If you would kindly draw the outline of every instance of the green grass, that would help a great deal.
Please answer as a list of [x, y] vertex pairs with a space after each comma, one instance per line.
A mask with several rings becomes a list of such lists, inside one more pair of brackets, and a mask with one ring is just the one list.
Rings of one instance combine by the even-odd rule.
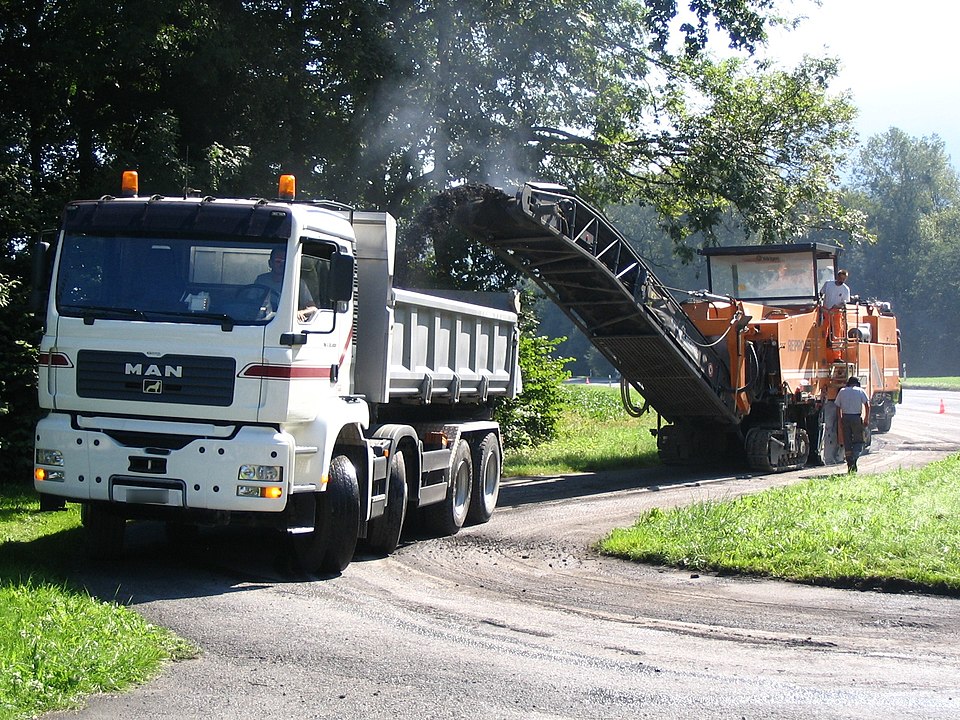
[[895, 471], [876, 475], [839, 475], [726, 501], [706, 502], [667, 511], [655, 509], [642, 514], [632, 528], [615, 530], [598, 545], [603, 553], [641, 561], [696, 570], [771, 576], [793, 581], [849, 587], [915, 590], [960, 595], [960, 456], [955, 456], [920, 469]]
[[29, 718], [47, 711], [74, 706], [91, 693], [119, 690], [154, 676], [165, 660], [191, 656], [196, 650], [167, 631], [150, 624], [135, 612], [114, 603], [104, 603], [65, 585], [64, 577], [80, 543], [79, 513], [75, 506], [62, 512], [40, 513], [37, 498], [31, 490], [12, 486], [0, 486], [0, 719]]
[[925, 377], [923, 378], [907, 378], [902, 381], [902, 386], [908, 389], [912, 388], [953, 391], [960, 391], [960, 377]]
[[563, 389], [567, 402], [560, 425], [558, 438], [534, 448], [508, 451], [504, 459], [504, 474], [508, 476], [539, 476], [648, 466], [657, 464], [656, 442], [648, 430], [655, 426], [656, 416], [651, 413], [639, 418], [629, 417], [621, 406], [619, 388], [596, 385], [564, 385]]

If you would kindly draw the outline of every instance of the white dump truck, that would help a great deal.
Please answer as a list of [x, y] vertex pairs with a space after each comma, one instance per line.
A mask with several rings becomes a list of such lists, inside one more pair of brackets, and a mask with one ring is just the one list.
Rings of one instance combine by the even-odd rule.
[[383, 212], [359, 212], [335, 203], [294, 201], [295, 179], [283, 176], [278, 200], [139, 196], [135, 173], [125, 173], [121, 196], [68, 203], [56, 241], [43, 253], [49, 278], [45, 330], [39, 351], [39, 400], [45, 412], [35, 431], [35, 486], [45, 507], [78, 501], [91, 548], [102, 556], [120, 551], [128, 519], [163, 520], [174, 539], [188, 540], [198, 526], [240, 523], [277, 527], [289, 536], [290, 555], [305, 572], [338, 572], [350, 564], [359, 538], [374, 552], [388, 553], [396, 549], [408, 509], [417, 510], [434, 533], [453, 534], [466, 522], [486, 522], [494, 511], [499, 491], [502, 451], [500, 429], [491, 418], [494, 399], [514, 397], [520, 389], [516, 298], [471, 292], [468, 300], [393, 288], [395, 220]]

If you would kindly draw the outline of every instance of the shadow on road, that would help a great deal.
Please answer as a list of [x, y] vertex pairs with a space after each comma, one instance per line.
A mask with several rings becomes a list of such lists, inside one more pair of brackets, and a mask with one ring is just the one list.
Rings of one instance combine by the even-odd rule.
[[[77, 528], [29, 542], [0, 542], [0, 582], [14, 583], [29, 579], [33, 582], [63, 584], [81, 589], [102, 600], [129, 605], [176, 598], [205, 597], [254, 590], [265, 586], [306, 581], [329, 581], [333, 576], [304, 575], [291, 566], [288, 538], [280, 531], [243, 527], [205, 528], [187, 543], [170, 541], [161, 522], [129, 522], [122, 554], [117, 560], [91, 559], [88, 554], [83, 529]], [[498, 506], [507, 508], [629, 491], [657, 492], [756, 477], [737, 465], [717, 469], [663, 466], [544, 477], [515, 477], [503, 479]], [[410, 512], [402, 544], [425, 542], [435, 537], [417, 521], [417, 512]], [[375, 562], [383, 556], [366, 553], [361, 543], [353, 563]]]
[[289, 566], [283, 533], [247, 528], [217, 528], [202, 531], [188, 547], [167, 540], [163, 524], [154, 522], [133, 522], [128, 524], [123, 552], [115, 561], [90, 558], [82, 528], [72, 529], [27, 542], [0, 542], [0, 583], [9, 584], [25, 583], [65, 585], [86, 592], [103, 601], [132, 605], [163, 599], [212, 596], [253, 590], [266, 585], [326, 578], [295, 573]]
[[714, 467], [708, 470], [701, 468], [666, 466], [554, 476], [520, 477], [504, 478], [501, 486], [498, 507], [515, 507], [539, 502], [577, 498], [635, 489], [649, 492], [679, 487], [695, 487], [706, 482], [714, 483], [725, 478], [747, 478], [755, 476], [740, 466], [732, 464], [722, 467]]

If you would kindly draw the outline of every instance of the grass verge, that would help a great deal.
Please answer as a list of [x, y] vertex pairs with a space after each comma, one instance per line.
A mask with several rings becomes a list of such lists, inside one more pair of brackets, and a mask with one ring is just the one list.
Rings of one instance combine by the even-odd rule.
[[960, 484], [956, 481], [960, 468], [960, 456], [954, 456], [923, 468], [889, 472], [876, 475], [837, 475], [726, 501], [710, 501], [668, 511], [655, 509], [642, 514], [632, 528], [615, 530], [598, 545], [603, 553], [631, 559], [696, 570], [760, 575], [807, 583], [873, 589], [910, 590], [960, 596]]
[[51, 710], [76, 706], [86, 695], [122, 689], [154, 676], [164, 660], [190, 657], [196, 652], [189, 644], [165, 630], [149, 624], [138, 614], [117, 604], [101, 602], [64, 584], [64, 576], [79, 540], [79, 512], [75, 506], [60, 512], [40, 513], [36, 496], [31, 490], [15, 486], [0, 486], [0, 716], [3, 720], [32, 717]]
[[649, 431], [655, 424], [656, 417], [651, 413], [638, 418], [631, 417], [622, 409], [619, 388], [596, 385], [563, 385], [566, 403], [557, 438], [534, 448], [507, 451], [504, 460], [504, 476], [540, 476], [649, 466], [657, 463], [656, 442]]
[[960, 391], [960, 377], [927, 377], [923, 378], [909, 378], [903, 379], [902, 384], [903, 388], [908, 389], [925, 389], [951, 391]]

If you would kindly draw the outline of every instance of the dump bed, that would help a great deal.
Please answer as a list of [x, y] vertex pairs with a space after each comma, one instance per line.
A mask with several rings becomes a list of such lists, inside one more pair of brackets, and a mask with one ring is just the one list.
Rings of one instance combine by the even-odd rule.
[[484, 403], [495, 397], [514, 397], [519, 390], [517, 314], [507, 309], [512, 299], [506, 294], [484, 293], [436, 293], [393, 288], [395, 226], [393, 218], [383, 213], [354, 213], [353, 223], [357, 239], [358, 316], [356, 326], [355, 392], [378, 404], [394, 403], [427, 404]]

